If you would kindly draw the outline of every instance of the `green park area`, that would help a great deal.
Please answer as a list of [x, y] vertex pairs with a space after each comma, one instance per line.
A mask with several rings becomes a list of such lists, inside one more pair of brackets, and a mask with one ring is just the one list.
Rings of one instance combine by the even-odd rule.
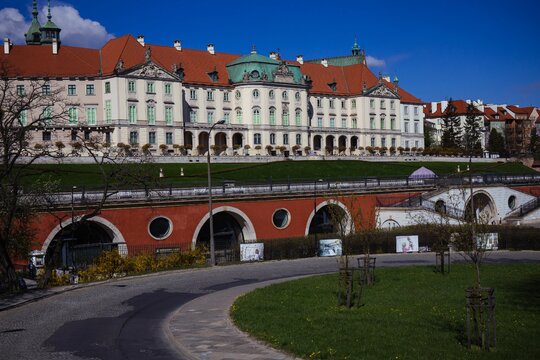
[[305, 278], [256, 290], [237, 299], [231, 310], [232, 319], [242, 330], [271, 345], [304, 359], [540, 359], [540, 346], [537, 340], [540, 336], [540, 264], [526, 264], [482, 265], [482, 284], [495, 289], [497, 346], [489, 352], [476, 348], [468, 349], [466, 331], [465, 289], [473, 284], [474, 272], [472, 266], [463, 264], [452, 266], [449, 274], [435, 273], [432, 267], [404, 267], [375, 269], [375, 286], [363, 289], [360, 305], [349, 308], [337, 306], [338, 276], [334, 274]]
[[[382, 177], [407, 176], [420, 167], [425, 166], [439, 175], [457, 174], [458, 164], [463, 174], [467, 167], [467, 163], [443, 162], [375, 162], [342, 160], [344, 161], [285, 161], [265, 163], [212, 163], [212, 173], [214, 181], [228, 180], [247, 183], [252, 182], [261, 182], [312, 181], [316, 179], [322, 179], [341, 180], [368, 177]], [[207, 178], [207, 165], [203, 157], [200, 163], [163, 163], [125, 164], [117, 166], [105, 165], [101, 168], [94, 164], [40, 164], [32, 165], [28, 171], [27, 183], [33, 182], [38, 178], [44, 178], [58, 181], [61, 188], [70, 188], [71, 186], [100, 187], [104, 182], [101, 169], [108, 174], [113, 174], [116, 180], [121, 179], [122, 184], [135, 184], [145, 182], [150, 185], [174, 186], [206, 184]], [[471, 168], [473, 173], [506, 173], [510, 174], [535, 172], [519, 163], [504, 163], [473, 163]], [[164, 178], [158, 177], [162, 168]]]

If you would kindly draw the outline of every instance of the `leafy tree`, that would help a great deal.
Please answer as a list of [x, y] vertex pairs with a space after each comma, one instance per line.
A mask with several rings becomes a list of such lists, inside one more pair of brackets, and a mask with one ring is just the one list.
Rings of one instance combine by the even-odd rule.
[[530, 142], [529, 147], [529, 151], [534, 154], [535, 153], [539, 150], [539, 146], [538, 148], [539, 142], [538, 137], [537, 130], [535, 126], [533, 126], [531, 130]]
[[424, 121], [424, 142], [425, 148], [427, 148], [431, 147], [434, 143], [433, 138], [433, 134], [434, 130], [432, 124], [426, 121]]
[[505, 144], [503, 136], [495, 129], [492, 129], [490, 132], [488, 142], [488, 150], [490, 153], [494, 153], [499, 154], [501, 157], [505, 151]]
[[450, 98], [448, 105], [441, 118], [442, 122], [441, 127], [442, 127], [441, 146], [444, 148], [456, 148], [460, 146], [461, 140], [461, 126], [459, 117], [456, 111], [456, 107]]

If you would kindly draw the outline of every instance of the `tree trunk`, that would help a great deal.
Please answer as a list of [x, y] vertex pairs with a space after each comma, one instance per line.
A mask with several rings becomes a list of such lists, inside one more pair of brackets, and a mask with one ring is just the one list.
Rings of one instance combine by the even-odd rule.
[[8, 288], [10, 292], [19, 292], [21, 289], [19, 285], [18, 278], [16, 271], [10, 256], [6, 250], [4, 246], [0, 246], [0, 260], [1, 262], [0, 267], [5, 273], [7, 278], [8, 284]]

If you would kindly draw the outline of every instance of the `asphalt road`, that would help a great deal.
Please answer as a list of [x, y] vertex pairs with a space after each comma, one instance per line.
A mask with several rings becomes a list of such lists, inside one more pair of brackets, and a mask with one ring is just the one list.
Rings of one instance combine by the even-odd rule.
[[[191, 300], [202, 295], [242, 285], [274, 279], [297, 276], [332, 272], [337, 270], [336, 258], [313, 258], [291, 261], [280, 261], [217, 267], [218, 268], [176, 271], [126, 279], [119, 279], [66, 292], [15, 308], [0, 312], [0, 359], [157, 359], [181, 359], [163, 333], [165, 319], [174, 311]], [[405, 254], [401, 255], [377, 255], [377, 266], [429, 265], [434, 263], [434, 254]], [[487, 262], [540, 262], [540, 252], [500, 252], [490, 254]]]

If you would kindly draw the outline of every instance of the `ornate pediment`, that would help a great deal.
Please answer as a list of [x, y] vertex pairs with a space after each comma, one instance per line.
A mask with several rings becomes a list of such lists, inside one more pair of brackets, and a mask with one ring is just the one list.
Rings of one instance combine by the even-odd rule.
[[274, 80], [275, 82], [288, 83], [294, 83], [294, 76], [292, 72], [288, 67], [285, 61], [282, 61], [279, 65], [277, 69], [273, 72]]
[[366, 95], [376, 97], [383, 97], [390, 98], [399, 99], [399, 97], [395, 91], [391, 89], [383, 83], [379, 83], [379, 84], [372, 88], [367, 90]]
[[179, 79], [177, 74], [174, 75], [152, 62], [149, 62], [133, 70], [128, 72], [124, 75], [140, 78], [157, 79], [172, 80], [177, 80]]

